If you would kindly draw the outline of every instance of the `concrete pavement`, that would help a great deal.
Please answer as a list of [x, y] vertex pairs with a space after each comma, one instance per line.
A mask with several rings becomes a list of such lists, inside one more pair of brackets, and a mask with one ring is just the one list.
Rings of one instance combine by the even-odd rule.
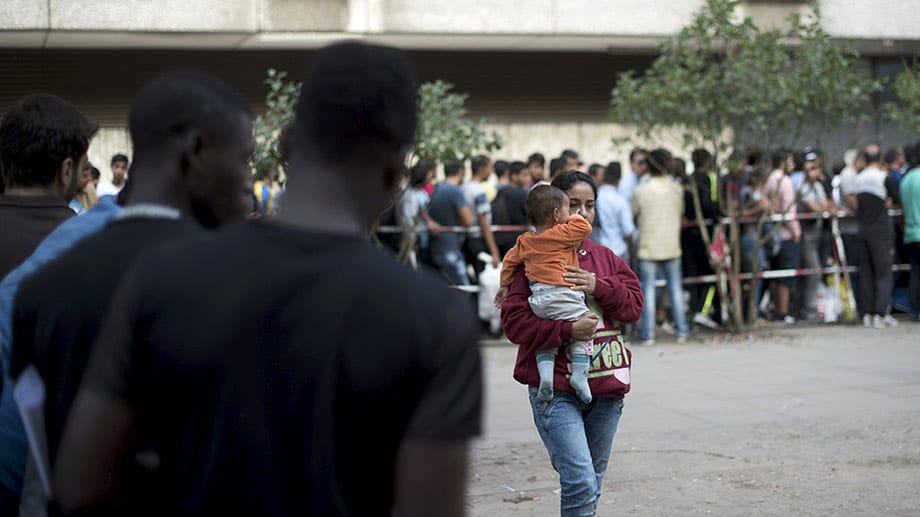
[[[876, 330], [853, 326], [826, 326], [767, 330], [750, 340], [710, 336], [706, 341], [633, 348], [632, 391], [627, 398], [597, 515], [837, 515], [920, 515], [920, 324], [904, 321], [895, 329]], [[470, 515], [558, 515], [558, 480], [534, 429], [524, 387], [510, 379], [516, 348], [510, 346], [484, 347], [487, 385], [486, 432], [475, 444], [469, 489]]]

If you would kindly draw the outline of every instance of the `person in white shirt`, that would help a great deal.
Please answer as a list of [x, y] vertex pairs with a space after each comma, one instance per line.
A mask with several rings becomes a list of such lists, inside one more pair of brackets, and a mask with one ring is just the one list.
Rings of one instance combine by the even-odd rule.
[[128, 156], [122, 154], [115, 154], [111, 159], [112, 181], [101, 179], [96, 188], [96, 193], [99, 198], [108, 195], [116, 196], [126, 184], [126, 177], [129, 164]]
[[617, 189], [621, 196], [624, 197], [627, 201], [631, 201], [633, 197], [634, 191], [639, 182], [640, 177], [646, 175], [648, 171], [647, 158], [648, 154], [646, 150], [639, 148], [635, 148], [630, 153], [630, 170], [624, 174]]

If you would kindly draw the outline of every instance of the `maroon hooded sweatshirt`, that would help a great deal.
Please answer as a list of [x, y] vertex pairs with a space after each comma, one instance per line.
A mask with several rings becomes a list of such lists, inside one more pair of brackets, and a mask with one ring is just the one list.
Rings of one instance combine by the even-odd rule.
[[[631, 353], [623, 343], [622, 324], [637, 322], [643, 309], [643, 297], [639, 280], [626, 262], [607, 248], [585, 239], [581, 244], [578, 253], [579, 267], [597, 275], [594, 295], [587, 298], [587, 306], [600, 319], [594, 341], [594, 352], [588, 373], [589, 385], [593, 396], [621, 398], [630, 390]], [[519, 346], [514, 373], [514, 379], [523, 384], [535, 387], [539, 386], [539, 375], [536, 363], [536, 350], [558, 348], [572, 337], [572, 322], [540, 319], [532, 313], [527, 300], [531, 293], [523, 268], [517, 268], [508, 295], [502, 306], [501, 317], [505, 333], [509, 340]], [[554, 374], [554, 389], [574, 394], [568, 380], [571, 370], [570, 359], [564, 352], [556, 355]]]

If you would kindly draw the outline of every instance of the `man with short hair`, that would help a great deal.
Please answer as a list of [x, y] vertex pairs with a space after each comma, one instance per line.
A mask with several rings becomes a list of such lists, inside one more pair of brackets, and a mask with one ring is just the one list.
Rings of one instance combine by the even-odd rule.
[[649, 181], [637, 187], [632, 202], [632, 208], [639, 234], [638, 254], [640, 278], [645, 302], [639, 325], [639, 343], [649, 345], [654, 344], [656, 316], [656, 289], [655, 284], [659, 271], [665, 276], [672, 308], [676, 336], [679, 342], [685, 341], [689, 331], [683, 300], [681, 265], [680, 229], [684, 210], [684, 198], [682, 188], [670, 179], [668, 172], [670, 167], [671, 155], [667, 150], [657, 149], [649, 153]]
[[529, 170], [532, 184], [535, 184], [545, 180], [545, 157], [540, 153], [533, 153], [528, 157], [526, 165]]
[[610, 249], [628, 263], [630, 258], [628, 250], [635, 228], [632, 212], [629, 202], [618, 193], [617, 187], [621, 179], [622, 172], [620, 162], [612, 161], [603, 169], [602, 178], [602, 183], [598, 190], [596, 206], [596, 222], [595, 226], [596, 242]]
[[[468, 227], [474, 225], [474, 220], [472, 210], [460, 187], [463, 182], [464, 171], [460, 162], [449, 162], [444, 165], [444, 180], [439, 183], [432, 194], [428, 207], [428, 212], [432, 219], [442, 226], [451, 227], [461, 226]], [[457, 232], [450, 228], [446, 228], [438, 235], [432, 235], [431, 244], [432, 259], [438, 267], [441, 274], [450, 285], [469, 285], [469, 278], [463, 252], [463, 243], [467, 234]]]
[[[31, 95], [15, 101], [0, 120], [0, 183], [6, 187], [0, 197], [0, 281], [31, 255], [41, 241], [59, 225], [75, 215], [68, 205], [77, 190], [79, 173], [87, 164], [87, 150], [96, 129], [76, 108], [59, 97], [48, 95]], [[8, 417], [13, 423], [0, 423], [0, 459], [0, 515], [17, 515], [25, 467], [25, 441], [13, 404], [10, 385], [0, 383], [5, 411], [0, 411], [0, 416]], [[10, 344], [3, 343], [4, 351]], [[4, 373], [9, 364], [3, 364]]]
[[856, 217], [859, 227], [858, 253], [862, 256], [862, 268], [860, 278], [861, 308], [864, 326], [870, 328], [881, 328], [897, 326], [897, 321], [890, 314], [890, 310], [893, 281], [891, 270], [894, 238], [893, 229], [888, 211], [893, 199], [898, 199], [898, 188], [894, 179], [882, 169], [881, 156], [877, 147], [866, 147], [861, 156], [866, 166], [857, 175], [853, 185], [853, 192], [849, 194], [850, 204], [856, 207]]
[[566, 171], [571, 170], [566, 167], [566, 158], [555, 158], [551, 160], [549, 165], [550, 173], [549, 179], [550, 181], [556, 177], [559, 174]]
[[[771, 152], [770, 160], [773, 171], [767, 179], [764, 189], [764, 195], [770, 200], [774, 214], [788, 214], [794, 219], [782, 221], [779, 231], [780, 239], [780, 253], [771, 259], [771, 268], [779, 270], [797, 270], [800, 266], [800, 249], [801, 227], [799, 221], [794, 218], [797, 213], [797, 202], [795, 190], [789, 175], [794, 166], [793, 153], [783, 150]], [[792, 325], [796, 320], [789, 312], [790, 306], [791, 290], [796, 281], [794, 277], [772, 279], [770, 286], [771, 299], [774, 306], [774, 319]]]
[[273, 222], [236, 224], [213, 235], [179, 240], [146, 253], [125, 276], [100, 337], [65, 432], [55, 473], [56, 496], [64, 511], [111, 510], [111, 514], [133, 514], [114, 507], [125, 460], [134, 456], [133, 439], [150, 435], [159, 457], [159, 484], [147, 488], [157, 500], [146, 511], [160, 515], [463, 515], [469, 439], [480, 432], [482, 391], [477, 326], [465, 297], [397, 263], [366, 241], [367, 231], [391, 200], [416, 128], [416, 84], [411, 62], [398, 50], [348, 41], [320, 50], [302, 83], [291, 139], [290, 169], [285, 208]]
[[886, 166], [896, 185], [899, 185], [903, 176], [906, 171], [905, 169], [906, 161], [904, 148], [897, 146], [886, 149], [883, 159]]
[[601, 186], [604, 182], [603, 178], [605, 167], [598, 163], [592, 163], [588, 168], [588, 174], [594, 180], [596, 185]]
[[30, 95], [15, 102], [7, 111], [0, 122], [0, 169], [5, 190], [0, 196], [0, 280], [30, 255], [41, 240], [63, 221], [75, 214], [67, 205], [75, 195], [81, 170], [86, 166], [89, 143], [97, 128], [72, 106], [59, 97], [48, 95]]
[[492, 166], [491, 161], [488, 157], [480, 155], [475, 157], [471, 160], [472, 170], [471, 180], [462, 184], [461, 189], [467, 202], [475, 213], [475, 225], [471, 227], [463, 248], [467, 263], [472, 265], [477, 275], [483, 271], [485, 266], [479, 258], [481, 252], [487, 252], [491, 257], [493, 267], [497, 267], [501, 260], [491, 227], [492, 221], [491, 204], [486, 184], [492, 173]]
[[[510, 186], [511, 182], [509, 176], [509, 163], [504, 160], [496, 160], [493, 165], [493, 167], [496, 178], [495, 192], [496, 196], [504, 189]], [[491, 202], [495, 200], [494, 196], [490, 201]]]
[[[499, 191], [498, 195], [492, 203], [492, 220], [495, 225], [528, 226], [525, 207], [525, 202], [530, 186], [529, 170], [525, 163], [518, 161], [514, 161], [509, 166], [509, 186]], [[501, 258], [512, 247], [521, 231], [500, 231], [495, 233], [495, 238]]]
[[579, 165], [579, 156], [577, 152], [570, 149], [566, 149], [561, 152], [560, 159], [564, 162], [564, 171], [572, 170], [576, 169]]
[[126, 176], [129, 164], [128, 157], [124, 154], [119, 153], [114, 155], [111, 160], [112, 181], [102, 179], [96, 189], [96, 193], [99, 198], [107, 195], [116, 196], [124, 187], [126, 183]]
[[[700, 203], [701, 218], [707, 221], [702, 227], [713, 238], [713, 230], [720, 216], [718, 175], [715, 169], [712, 154], [703, 147], [692, 150], [691, 158], [694, 165], [694, 172], [688, 176], [681, 178], [686, 186], [684, 193], [685, 219], [693, 224], [681, 229], [682, 263], [683, 277], [696, 277], [714, 274], [710, 259], [709, 251], [706, 247], [697, 219], [697, 214], [692, 193], [691, 182], [695, 184]], [[689, 310], [692, 322], [711, 328], [718, 328], [721, 321], [721, 301], [717, 295], [715, 283], [691, 283], [687, 288], [689, 295]]]
[[647, 155], [648, 153], [645, 149], [639, 148], [634, 148], [630, 153], [629, 157], [630, 163], [630, 169], [623, 176], [618, 187], [618, 191], [628, 202], [632, 200], [634, 191], [638, 184], [640, 177], [645, 175], [648, 171]]

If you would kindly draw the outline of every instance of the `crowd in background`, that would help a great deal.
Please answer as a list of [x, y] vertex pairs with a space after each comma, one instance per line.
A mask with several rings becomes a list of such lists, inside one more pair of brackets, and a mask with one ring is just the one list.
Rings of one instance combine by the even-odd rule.
[[[805, 271], [841, 264], [859, 267], [859, 272], [850, 275], [850, 285], [863, 324], [877, 328], [894, 326], [892, 293], [895, 286], [907, 288], [911, 315], [917, 320], [920, 307], [916, 265], [911, 276], [891, 274], [892, 264], [917, 262], [918, 204], [916, 164], [920, 163], [920, 143], [881, 151], [878, 145], [847, 151], [841, 160], [831, 160], [818, 149], [736, 152], [720, 165], [706, 149], [694, 149], [688, 161], [663, 149], [632, 149], [627, 167], [618, 162], [588, 164], [572, 149], [549, 161], [539, 152], [515, 162], [478, 155], [466, 164], [460, 161], [444, 164], [444, 180], [435, 183], [435, 164], [420, 161], [410, 169], [395, 208], [380, 221], [385, 226], [398, 225], [415, 239], [401, 238], [399, 233], [381, 233], [381, 240], [397, 251], [401, 250], [415, 265], [439, 272], [451, 286], [475, 283], [484, 266], [483, 251], [495, 266], [527, 224], [524, 203], [530, 189], [574, 169], [591, 175], [598, 187], [593, 239], [629, 262], [643, 283], [648, 315], [639, 323], [638, 338], [651, 343], [656, 327], [684, 339], [691, 323], [714, 328], [722, 324], [723, 312], [714, 282], [681, 283], [683, 278], [713, 275], [710, 252], [725, 236], [727, 229], [718, 223], [723, 216], [739, 217], [741, 271], [789, 270], [789, 277], [746, 283], [743, 291], [745, 316], [789, 323], [820, 318], [819, 298], [824, 294], [824, 276]], [[831, 221], [838, 222], [841, 250], [836, 249]], [[746, 314], [750, 295], [755, 297], [755, 314]], [[888, 210], [904, 207], [904, 216], [888, 216]], [[778, 214], [791, 216], [781, 221], [759, 218]], [[663, 279], [668, 289], [653, 287]], [[697, 211], [705, 224], [697, 224]], [[811, 215], [828, 213], [844, 217]]]

